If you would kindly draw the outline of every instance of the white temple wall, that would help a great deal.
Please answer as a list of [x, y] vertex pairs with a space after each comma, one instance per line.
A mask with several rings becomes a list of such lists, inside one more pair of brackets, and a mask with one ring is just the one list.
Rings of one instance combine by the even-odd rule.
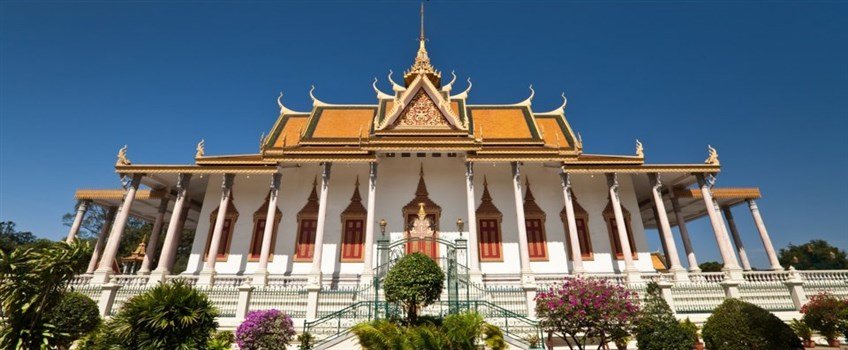
[[[458, 236], [455, 222], [459, 218], [468, 223], [465, 194], [465, 166], [463, 157], [400, 157], [399, 152], [395, 158], [381, 158], [378, 169], [378, 181], [375, 220], [387, 219], [387, 233], [395, 240], [403, 237], [404, 220], [401, 209], [414, 198], [420, 164], [424, 166], [425, 180], [432, 200], [443, 208], [439, 224], [441, 238], [452, 240]], [[315, 178], [321, 176], [318, 164], [306, 164], [295, 168], [284, 168], [278, 205], [282, 215], [269, 270], [273, 274], [307, 274], [312, 262], [292, 262], [297, 226], [297, 212], [305, 205]], [[368, 164], [351, 164], [337, 163], [332, 166], [325, 226], [322, 266], [323, 274], [352, 275], [362, 273], [362, 263], [341, 263], [339, 257], [342, 228], [340, 214], [349, 205], [355, 179], [359, 175], [362, 203], [367, 206], [368, 186]], [[545, 231], [547, 241], [548, 261], [531, 261], [531, 269], [537, 273], [567, 273], [570, 269], [566, 252], [564, 227], [559, 215], [563, 202], [558, 168], [547, 168], [537, 163], [527, 163], [522, 168], [522, 184], [528, 175], [537, 204], [546, 212]], [[488, 179], [489, 189], [494, 203], [503, 214], [502, 226], [503, 262], [481, 262], [481, 271], [488, 274], [520, 273], [517, 223], [510, 165], [506, 163], [480, 163], [475, 165], [475, 207], [479, 205], [482, 197], [484, 176]], [[230, 254], [227, 260], [216, 262], [216, 271], [222, 274], [253, 273], [257, 262], [248, 261], [248, 252], [253, 230], [253, 215], [262, 204], [269, 190], [270, 175], [237, 175], [234, 182], [233, 202], [239, 213], [230, 245]], [[606, 180], [603, 175], [581, 175], [573, 177], [572, 184], [578, 201], [589, 213], [589, 226], [595, 258], [583, 263], [588, 272], [613, 272], [623, 270], [623, 262], [611, 260], [609, 235], [602, 213], [608, 201]], [[187, 271], [198, 272], [202, 267], [202, 256], [211, 225], [209, 217], [220, 201], [222, 175], [208, 175], [209, 179]], [[632, 228], [639, 254], [635, 263], [640, 270], [652, 271], [650, 256], [630, 176], [620, 175], [622, 204], [631, 214]], [[379, 226], [374, 226], [375, 241], [380, 235]]]

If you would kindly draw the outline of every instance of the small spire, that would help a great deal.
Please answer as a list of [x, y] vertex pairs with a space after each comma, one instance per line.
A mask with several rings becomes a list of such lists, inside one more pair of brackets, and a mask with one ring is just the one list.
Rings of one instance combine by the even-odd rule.
[[419, 41], [421, 41], [422, 42], [426, 40], [425, 36], [424, 27], [424, 3], [422, 2], [420, 6], [420, 32]]

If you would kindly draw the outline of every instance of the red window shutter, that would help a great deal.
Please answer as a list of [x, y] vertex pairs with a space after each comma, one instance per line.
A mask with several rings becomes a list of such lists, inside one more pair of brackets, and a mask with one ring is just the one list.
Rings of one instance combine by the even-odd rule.
[[363, 234], [363, 220], [345, 220], [345, 229], [342, 241], [342, 259], [347, 260], [355, 260], [363, 258], [363, 247], [364, 243]]
[[542, 228], [542, 224], [540, 219], [529, 219], [525, 220], [525, 224], [527, 235], [529, 254], [529, 258], [546, 258], [546, 243]]
[[480, 221], [480, 255], [482, 259], [496, 260], [502, 258], [501, 253], [501, 245], [497, 219], [485, 219]]
[[585, 221], [581, 218], [575, 219], [576, 223], [577, 232], [581, 255], [584, 257], [589, 257], [593, 254], [590, 248], [590, 238], [587, 231]]
[[310, 219], [303, 219], [300, 224], [299, 241], [297, 242], [296, 257], [299, 259], [309, 259], [313, 257], [314, 251], [315, 230], [316, 230], [317, 221]]

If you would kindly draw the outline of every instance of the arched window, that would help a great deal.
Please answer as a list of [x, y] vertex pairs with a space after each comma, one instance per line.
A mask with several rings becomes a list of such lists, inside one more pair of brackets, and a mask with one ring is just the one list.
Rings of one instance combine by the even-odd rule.
[[419, 173], [419, 181], [416, 189], [415, 196], [410, 202], [402, 208], [403, 215], [406, 228], [405, 233], [406, 238], [412, 238], [410, 227], [417, 217], [420, 209], [420, 204], [423, 203], [426, 216], [433, 228], [432, 237], [422, 237], [428, 239], [411, 239], [406, 245], [406, 253], [409, 254], [416, 252], [422, 253], [434, 259], [439, 259], [439, 246], [437, 240], [439, 233], [439, 224], [441, 211], [441, 207], [429, 198], [429, 194], [426, 185], [424, 177], [423, 164]]
[[314, 255], [315, 245], [315, 236], [316, 232], [318, 211], [319, 205], [317, 193], [317, 182], [313, 180], [313, 187], [306, 204], [297, 214], [298, 227], [296, 236], [295, 253], [292, 261], [299, 262], [307, 262], [312, 261]]
[[478, 222], [478, 248], [479, 260], [482, 262], [499, 262], [503, 261], [501, 224], [503, 215], [494, 204], [488, 189], [488, 185], [486, 177], [484, 176], [482, 201], [476, 210], [476, 218]]
[[[603, 214], [607, 227], [612, 248], [616, 259], [620, 260], [624, 259], [621, 243], [618, 232], [618, 226], [616, 222], [615, 215], [610, 200], [607, 205], [603, 212]], [[629, 244], [633, 259], [638, 259], [635, 241], [632, 231], [631, 224], [631, 217], [629, 212], [622, 204], [621, 209], [625, 221], [626, 233], [628, 238]]]
[[360, 184], [357, 176], [350, 203], [346, 209], [341, 213], [342, 229], [342, 239], [341, 246], [340, 261], [345, 262], [362, 262], [364, 259], [364, 238], [365, 222], [367, 214], [367, 210], [362, 204], [359, 189]]
[[[577, 234], [582, 260], [594, 260], [593, 251], [591, 242], [591, 238], [588, 225], [589, 221], [589, 216], [587, 211], [579, 204], [577, 198], [572, 191], [572, 198]], [[565, 228], [564, 232], [568, 233], [568, 224], [566, 211], [564, 207], [560, 214], [561, 219]], [[571, 254], [571, 241], [568, 235], [566, 235], [567, 252], [569, 259], [572, 259]]]
[[[237, 221], [239, 214], [234, 205], [235, 200], [231, 191], [226, 214], [220, 239], [219, 249], [216, 255], [216, 261], [226, 261], [228, 257], [231, 243], [233, 230]], [[210, 227], [208, 233], [203, 256], [205, 261], [208, 259], [211, 242], [214, 231], [215, 224], [218, 214], [220, 208], [216, 208], [210, 215]]]
[[[266, 196], [262, 206], [253, 214], [254, 221], [253, 232], [248, 255], [248, 261], [258, 261], [260, 257], [263, 243], [263, 238], [267, 220], [267, 214], [270, 197], [270, 192]], [[278, 227], [282, 217], [281, 211], [277, 208], [275, 208], [274, 223], [270, 245], [271, 249], [270, 252], [269, 261], [273, 260], [274, 249]]]
[[526, 192], [524, 200], [525, 228], [526, 228], [529, 257], [531, 261], [544, 261], [548, 260], [547, 249], [547, 244], [545, 230], [545, 225], [546, 215], [542, 209], [536, 203], [530, 187], [529, 179], [525, 177], [525, 182]]

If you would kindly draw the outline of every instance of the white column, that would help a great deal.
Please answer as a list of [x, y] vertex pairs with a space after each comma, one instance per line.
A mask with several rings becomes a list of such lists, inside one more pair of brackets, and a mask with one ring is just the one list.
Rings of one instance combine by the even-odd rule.
[[371, 162], [369, 165], [369, 176], [368, 189], [367, 210], [365, 232], [363, 268], [361, 283], [371, 283], [371, 278], [373, 274], [374, 235], [375, 217], [376, 193], [378, 162]]
[[90, 200], [79, 200], [77, 207], [77, 212], [66, 239], [66, 243], [70, 243], [74, 241], [80, 229], [82, 222], [90, 204]]
[[748, 204], [762, 241], [772, 270], [783, 270], [782, 266], [781, 266], [774, 248], [757, 205], [753, 199], [747, 199]]
[[574, 210], [571, 182], [571, 175], [566, 172], [564, 166], [563, 166], [560, 173], [564, 199], [568, 231], [568, 236], [572, 259], [573, 273], [580, 274], [586, 272], [583, 266], [582, 253], [578, 235]]
[[161, 199], [152, 229], [151, 234], [146, 246], [145, 256], [139, 269], [138, 274], [145, 275], [150, 274], [152, 261], [156, 253], [159, 238], [164, 222], [164, 218], [167, 211], [170, 196], [170, 192], [166, 196]]
[[[655, 205], [651, 205], [652, 214], [655, 219], [657, 225], [657, 229], [660, 240], [662, 250], [664, 256], [667, 257], [670, 255], [666, 242], [663, 238], [664, 233], [662, 227], [659, 222], [659, 213]], [[666, 258], [666, 261], [662, 262], [668, 267], [670, 265]]]
[[91, 281], [92, 284], [105, 284], [108, 280], [109, 276], [112, 272], [112, 263], [115, 259], [119, 248], [121, 238], [127, 222], [142, 176], [142, 174], [133, 174], [125, 194], [123, 201], [114, 221], [107, 243], [97, 269]]
[[752, 268], [742, 241], [735, 222], [734, 218], [730, 209], [727, 205], [721, 208], [723, 212], [726, 221], [740, 260], [742, 265], [743, 270], [750, 271]]
[[607, 178], [609, 187], [609, 195], [615, 218], [620, 244], [621, 244], [625, 267], [624, 271], [627, 276], [628, 281], [633, 282], [640, 280], [641, 276], [635, 267], [629, 240], [626, 223], [621, 207], [619, 188], [619, 184], [616, 173], [607, 174]]
[[111, 228], [118, 208], [113, 206], [108, 208], [104, 218], [104, 220], [96, 241], [89, 264], [86, 271], [86, 274], [92, 274], [97, 267], [99, 258], [102, 254], [107, 236]]
[[673, 273], [675, 280], [680, 281], [688, 280], [688, 276], [681, 264], [675, 242], [673, 238], [663, 198], [661, 192], [662, 183], [659, 174], [648, 174], [652, 183], [652, 195], [654, 200], [657, 213], [657, 219], [658, 227], [661, 227], [662, 239], [667, 250], [667, 260], [670, 265], [669, 271]]
[[221, 242], [220, 243], [227, 214], [228, 207], [231, 200], [231, 194], [234, 178], [234, 174], [225, 174], [223, 178], [221, 198], [211, 240], [204, 267], [200, 273], [200, 277], [198, 280], [198, 285], [212, 285], [215, 273], [215, 266], [217, 261], [217, 257]]
[[707, 181], [704, 174], [695, 174], [699, 184], [706, 210], [709, 217], [724, 265], [723, 270], [731, 272], [731, 279], [741, 279], [741, 269], [731, 248], [729, 240], [724, 229], [722, 220], [716, 207], [711, 192], [711, 181]]
[[520, 175], [520, 164], [517, 162], [511, 162], [513, 185], [519, 240], [520, 265], [523, 284], [534, 284], [534, 277], [530, 266], [529, 251], [526, 229], [526, 221], [524, 212], [523, 197]]
[[275, 226], [276, 220], [275, 216], [277, 207], [277, 203], [281, 179], [281, 174], [279, 171], [272, 175], [271, 179], [269, 197], [268, 209], [263, 233], [262, 244], [259, 262], [253, 278], [253, 285], [263, 285], [267, 283], [268, 272], [267, 268], [270, 256], [273, 231]]
[[684, 247], [689, 267], [688, 270], [691, 272], [700, 272], [701, 270], [698, 264], [687, 229], [685, 218], [681, 210], [678, 198], [674, 193], [674, 188], [669, 188], [669, 194], [675, 215], [677, 225]]
[[313, 261], [310, 273], [310, 284], [321, 286], [321, 267], [323, 252], [323, 243], [327, 205], [328, 188], [331, 174], [331, 163], [327, 162], [322, 163], [321, 187], [319, 197], [319, 205], [314, 246]]
[[176, 190], [176, 196], [165, 238], [156, 269], [148, 282], [154, 284], [164, 279], [164, 276], [170, 274], [173, 261], [179, 242], [179, 238], [181, 234], [183, 216], [185, 208], [187, 208], [187, 192], [191, 177], [191, 174], [179, 174]]
[[476, 211], [476, 199], [474, 185], [474, 167], [473, 162], [466, 162], [466, 171], [465, 175], [466, 187], [467, 218], [468, 238], [468, 250], [467, 250], [469, 265], [469, 273], [474, 282], [478, 283], [482, 282], [482, 274], [480, 268], [478, 250], [479, 250]]

